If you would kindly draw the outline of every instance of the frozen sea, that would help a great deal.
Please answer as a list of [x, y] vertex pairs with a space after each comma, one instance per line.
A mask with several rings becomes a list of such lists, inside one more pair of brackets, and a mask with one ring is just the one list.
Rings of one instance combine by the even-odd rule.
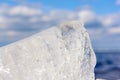
[[112, 80], [120, 80], [120, 52], [114, 52], [110, 51], [112, 52], [95, 52], [96, 54], [97, 60], [97, 64], [95, 70], [96, 79], [100, 78], [98, 79]]

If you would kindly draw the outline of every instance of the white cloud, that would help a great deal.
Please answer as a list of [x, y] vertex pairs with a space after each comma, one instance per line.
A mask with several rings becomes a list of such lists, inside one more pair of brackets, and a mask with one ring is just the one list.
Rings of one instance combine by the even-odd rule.
[[9, 14], [12, 15], [18, 15], [31, 16], [29, 15], [33, 16], [31, 15], [35, 16], [33, 15], [39, 15], [43, 12], [38, 9], [33, 8], [31, 7], [20, 5], [18, 6], [13, 7], [9, 10]]
[[101, 20], [103, 22], [104, 26], [110, 27], [113, 23], [114, 24], [115, 21], [114, 20], [111, 16], [109, 17], [105, 17], [107, 18], [103, 17], [105, 18]]
[[100, 17], [100, 19], [104, 26], [108, 27], [115, 26], [117, 24], [119, 24], [120, 16], [120, 12], [117, 13], [104, 15]]
[[0, 29], [5, 29], [7, 26], [6, 27], [7, 23], [6, 25], [7, 19], [5, 16], [0, 15]]
[[119, 27], [115, 27], [108, 29], [109, 33], [112, 34], [120, 34], [120, 25]]
[[119, 5], [120, 5], [120, 0], [116, 0], [116, 4]]
[[88, 9], [83, 9], [85, 10], [81, 10], [78, 15], [79, 15], [79, 18], [84, 22], [88, 22], [94, 20], [96, 16], [94, 12], [93, 11]]
[[17, 35], [18, 33], [14, 31], [7, 31], [6, 35], [10, 37], [13, 37]]

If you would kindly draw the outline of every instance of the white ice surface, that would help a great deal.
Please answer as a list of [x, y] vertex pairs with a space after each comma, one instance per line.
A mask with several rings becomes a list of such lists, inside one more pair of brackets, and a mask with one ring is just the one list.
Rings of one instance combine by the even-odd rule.
[[96, 62], [96, 60], [95, 55], [91, 46], [89, 36], [83, 25], [80, 21], [71, 21], [73, 22], [68, 22], [49, 29], [43, 31], [39, 33], [27, 38], [11, 44], [0, 48], [0, 80], [94, 80], [94, 69]]

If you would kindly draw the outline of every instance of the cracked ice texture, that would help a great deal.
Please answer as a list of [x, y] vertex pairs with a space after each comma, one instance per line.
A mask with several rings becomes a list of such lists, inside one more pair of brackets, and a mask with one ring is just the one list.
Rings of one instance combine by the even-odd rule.
[[55, 27], [50, 28], [25, 39], [19, 41], [6, 46], [0, 48], [0, 80], [94, 80], [94, 69], [96, 62], [95, 54], [94, 54], [90, 41], [89, 36], [83, 25], [80, 21], [73, 21], [65, 23], [64, 23]]

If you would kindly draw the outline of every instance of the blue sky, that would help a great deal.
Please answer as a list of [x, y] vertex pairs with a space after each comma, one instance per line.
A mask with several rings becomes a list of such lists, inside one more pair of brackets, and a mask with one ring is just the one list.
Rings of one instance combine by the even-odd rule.
[[2, 3], [14, 5], [23, 4], [21, 3], [25, 4], [23, 3], [39, 4], [44, 6], [44, 7], [48, 6], [52, 8], [63, 9], [73, 10], [81, 7], [87, 5], [91, 7], [93, 7], [91, 8], [97, 12], [95, 13], [102, 14], [111, 13], [117, 11], [119, 11], [120, 8], [119, 3], [117, 6], [117, 0], [71, 0], [67, 1], [63, 0], [0, 0], [0, 3]]
[[38, 32], [42, 30], [63, 22], [73, 20], [81, 20], [85, 23], [85, 27], [86, 27], [89, 33], [91, 38], [92, 44], [95, 50], [120, 50], [120, 44], [119, 46], [120, 36], [120, 10], [120, 0], [67, 0], [69, 1], [61, 0], [0, 0], [0, 46], [3, 46], [14, 42], [29, 36]]

